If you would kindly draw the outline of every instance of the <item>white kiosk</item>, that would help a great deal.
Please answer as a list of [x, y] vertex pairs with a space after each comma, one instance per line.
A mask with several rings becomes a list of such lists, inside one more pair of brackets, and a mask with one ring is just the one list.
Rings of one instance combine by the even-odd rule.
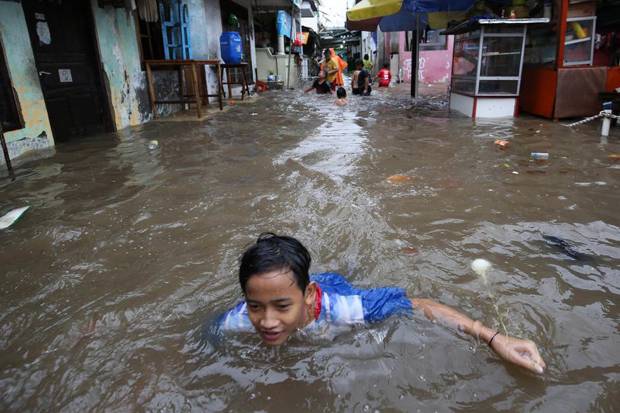
[[549, 18], [524, 18], [522, 19], [489, 19], [469, 20], [447, 29], [444, 33], [455, 35], [450, 96], [450, 110], [455, 110], [473, 118], [491, 118], [512, 117], [518, 115], [518, 99], [521, 80], [527, 25], [534, 23], [549, 23]]

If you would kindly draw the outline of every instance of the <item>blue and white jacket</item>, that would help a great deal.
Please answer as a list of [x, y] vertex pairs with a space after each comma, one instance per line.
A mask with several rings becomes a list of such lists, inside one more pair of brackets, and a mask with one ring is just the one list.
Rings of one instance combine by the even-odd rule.
[[[348, 325], [369, 323], [382, 321], [393, 315], [411, 315], [413, 311], [411, 302], [403, 288], [390, 287], [367, 289], [360, 289], [353, 286], [341, 275], [336, 273], [323, 273], [311, 275], [310, 280], [318, 284], [320, 292], [320, 314], [313, 324], [318, 325], [326, 324], [341, 325]], [[254, 331], [253, 327], [248, 316], [247, 305], [242, 301], [219, 317], [216, 325], [223, 331]]]

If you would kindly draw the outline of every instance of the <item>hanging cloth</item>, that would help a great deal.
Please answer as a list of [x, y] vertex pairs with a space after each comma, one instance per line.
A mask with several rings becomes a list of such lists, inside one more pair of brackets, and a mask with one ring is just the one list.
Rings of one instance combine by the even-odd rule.
[[153, 23], [159, 20], [157, 0], [136, 0], [139, 15], [141, 19], [146, 22]]

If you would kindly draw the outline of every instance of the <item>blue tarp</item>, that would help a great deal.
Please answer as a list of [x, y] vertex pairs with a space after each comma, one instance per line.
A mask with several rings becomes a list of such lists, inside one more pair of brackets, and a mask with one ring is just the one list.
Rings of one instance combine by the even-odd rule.
[[450, 11], [464, 11], [471, 7], [476, 2], [473, 0], [404, 0], [401, 10], [406, 10], [410, 12], [427, 13], [431, 12]]
[[[420, 18], [420, 23], [422, 28], [426, 28], [428, 21], [428, 13], [456, 11], [464, 11], [473, 6], [476, 0], [404, 0], [401, 9], [398, 13], [389, 16], [381, 17], [379, 24], [379, 28], [384, 32], [411, 31], [416, 30], [416, 13]], [[488, 3], [503, 4], [511, 4], [511, 0], [493, 0]]]
[[400, 12], [393, 15], [383, 17], [378, 25], [383, 32], [408, 31], [412, 31], [416, 30], [416, 12], [420, 17], [420, 23], [422, 28], [426, 27], [428, 19], [427, 13], [450, 11], [463, 11], [468, 9], [474, 4], [475, 0], [404, 0]]
[[291, 15], [286, 12], [282, 10], [278, 10], [276, 18], [276, 30], [278, 35], [283, 35], [290, 39], [291, 31]]

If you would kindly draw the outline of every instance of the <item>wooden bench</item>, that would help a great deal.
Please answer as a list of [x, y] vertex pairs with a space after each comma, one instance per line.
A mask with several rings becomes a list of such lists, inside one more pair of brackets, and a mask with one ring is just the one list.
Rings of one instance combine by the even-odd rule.
[[[223, 110], [223, 89], [221, 80], [222, 70], [222, 65], [219, 60], [213, 59], [209, 60], [145, 60], [149, 97], [154, 118], [157, 118], [157, 104], [195, 104], [198, 119], [202, 116], [201, 105], [209, 105], [209, 97], [217, 97], [219, 102], [219, 109]], [[179, 99], [171, 100], [161, 100], [157, 98], [156, 91], [156, 86], [153, 76], [153, 71], [177, 71], [178, 75], [179, 89]], [[218, 90], [217, 94], [209, 94], [205, 66], [214, 66], [217, 72]], [[190, 79], [190, 83], [185, 82], [188, 76]]]

